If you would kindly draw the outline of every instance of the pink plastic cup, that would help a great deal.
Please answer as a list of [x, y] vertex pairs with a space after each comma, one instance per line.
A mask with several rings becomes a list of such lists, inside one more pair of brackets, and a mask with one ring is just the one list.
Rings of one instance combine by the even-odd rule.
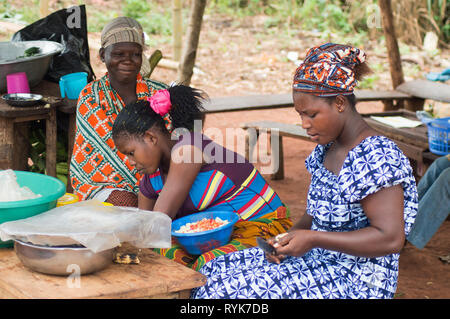
[[6, 75], [7, 85], [7, 90], [8, 94], [19, 93], [30, 93], [30, 89], [27, 77], [25, 72], [17, 72], [19, 73], [14, 73]]

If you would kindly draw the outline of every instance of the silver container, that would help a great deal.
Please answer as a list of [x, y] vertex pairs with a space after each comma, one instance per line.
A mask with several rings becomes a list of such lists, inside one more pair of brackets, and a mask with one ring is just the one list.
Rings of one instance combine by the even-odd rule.
[[63, 275], [67, 276], [71, 274], [76, 273], [83, 275], [95, 272], [104, 269], [113, 262], [114, 248], [96, 253], [85, 247], [63, 247], [41, 246], [16, 240], [14, 243], [14, 249], [16, 254], [23, 264], [25, 266], [35, 271], [52, 275]]
[[[53, 41], [22, 41], [10, 42], [0, 42], [0, 93], [5, 93], [7, 90], [6, 75], [19, 72], [25, 72], [27, 76], [30, 88], [35, 86], [41, 82], [48, 70], [52, 57], [57, 54], [63, 51], [63, 45]], [[32, 47], [40, 47], [40, 53], [30, 57], [23, 57], [25, 50], [26, 50]]]

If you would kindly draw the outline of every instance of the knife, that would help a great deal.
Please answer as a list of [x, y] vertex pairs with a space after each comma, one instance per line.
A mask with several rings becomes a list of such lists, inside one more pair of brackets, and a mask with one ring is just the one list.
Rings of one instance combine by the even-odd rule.
[[272, 255], [278, 255], [274, 246], [270, 244], [265, 240], [263, 238], [257, 237], [256, 239], [258, 247], [260, 248], [265, 252]]

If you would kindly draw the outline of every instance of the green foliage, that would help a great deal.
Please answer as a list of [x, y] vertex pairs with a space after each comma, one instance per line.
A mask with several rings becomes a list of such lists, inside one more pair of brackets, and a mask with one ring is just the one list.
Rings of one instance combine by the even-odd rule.
[[160, 6], [156, 1], [128, 0], [123, 1], [125, 4], [122, 10], [122, 14], [133, 18], [137, 20], [142, 26], [144, 30], [147, 34], [172, 35], [172, 17], [171, 10], [168, 10], [169, 6], [165, 8]]
[[450, 0], [427, 0], [427, 12], [430, 18], [432, 19], [439, 30], [441, 40], [448, 44], [450, 41]]
[[29, 23], [33, 22], [39, 19], [39, 10], [36, 10], [36, 7], [39, 7], [39, 0], [29, 1], [28, 5], [21, 7], [23, 8], [18, 8], [12, 5], [13, 2], [8, 0], [0, 0], [0, 19], [6, 19], [14, 21], [14, 22]]
[[125, 0], [125, 5], [123, 9], [123, 14], [126, 16], [136, 19], [136, 20], [145, 17], [146, 15], [150, 10], [150, 6], [147, 1], [137, 0]]
[[[31, 145], [30, 154], [30, 158], [33, 164], [29, 167], [29, 171], [44, 174], [46, 173], [46, 156], [45, 133], [44, 129], [37, 124], [33, 125], [30, 131], [30, 135], [29, 140]], [[67, 163], [68, 157], [66, 141], [67, 137], [61, 134], [58, 134], [57, 143], [57, 158], [56, 168], [57, 178], [61, 180], [67, 186], [67, 181], [68, 167]]]
[[309, 30], [314, 29], [321, 32], [326, 31], [338, 31], [341, 33], [347, 33], [351, 31], [351, 27], [348, 22], [348, 17], [342, 9], [331, 1], [321, 0], [306, 0], [302, 7], [298, 9], [297, 17], [302, 27]]

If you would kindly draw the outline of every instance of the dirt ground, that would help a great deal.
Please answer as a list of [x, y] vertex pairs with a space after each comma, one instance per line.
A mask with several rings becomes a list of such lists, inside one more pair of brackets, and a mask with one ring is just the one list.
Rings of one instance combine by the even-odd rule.
[[[299, 59], [303, 58], [307, 48], [326, 42], [315, 34], [299, 31], [297, 35], [288, 39], [263, 29], [265, 17], [252, 17], [236, 25], [229, 17], [213, 16], [205, 16], [197, 55], [196, 66], [199, 71], [193, 76], [191, 85], [204, 90], [212, 97], [290, 92], [291, 80], [296, 67], [287, 57], [290, 50], [299, 53]], [[419, 250], [407, 242], [401, 254], [399, 280], [396, 298], [403, 299], [431, 299], [450, 298], [450, 264], [442, 262], [438, 257], [450, 255], [450, 221], [447, 220], [424, 249]], [[290, 208], [294, 222], [300, 218], [305, 212], [307, 193], [310, 177], [305, 168], [304, 161], [316, 145], [311, 142], [284, 137], [285, 179], [276, 181], [267, 179], [286, 205]], [[204, 129], [219, 128], [224, 135], [226, 128], [236, 128], [241, 137], [244, 131], [237, 129], [242, 122], [257, 120], [273, 120], [288, 123], [299, 123], [300, 119], [292, 108], [281, 109], [224, 113], [207, 115]], [[420, 60], [421, 76], [426, 72], [440, 70], [450, 65], [450, 51], [444, 51], [437, 57], [431, 58], [424, 56], [419, 48], [412, 48], [409, 55]], [[105, 68], [98, 58], [99, 40], [99, 33], [90, 33], [91, 63], [98, 78], [104, 74]], [[376, 43], [367, 42], [364, 48], [368, 54], [370, 62], [388, 64], [385, 48]], [[153, 74], [152, 78], [168, 83], [176, 80], [176, 71], [167, 68], [157, 67]], [[158, 48], [149, 48], [145, 51], [149, 56], [154, 49], [161, 49], [165, 58], [171, 58], [173, 50], [170, 43], [159, 41]], [[358, 110], [362, 113], [383, 110], [380, 102], [359, 103]], [[376, 89], [391, 89], [390, 74], [386, 72], [379, 75]], [[404, 62], [404, 68], [410, 67], [412, 62]], [[85, 2], [100, 2], [104, 4], [109, 2], [97, 0]], [[406, 74], [406, 80], [412, 79]], [[152, 35], [155, 39], [159, 37]]]

